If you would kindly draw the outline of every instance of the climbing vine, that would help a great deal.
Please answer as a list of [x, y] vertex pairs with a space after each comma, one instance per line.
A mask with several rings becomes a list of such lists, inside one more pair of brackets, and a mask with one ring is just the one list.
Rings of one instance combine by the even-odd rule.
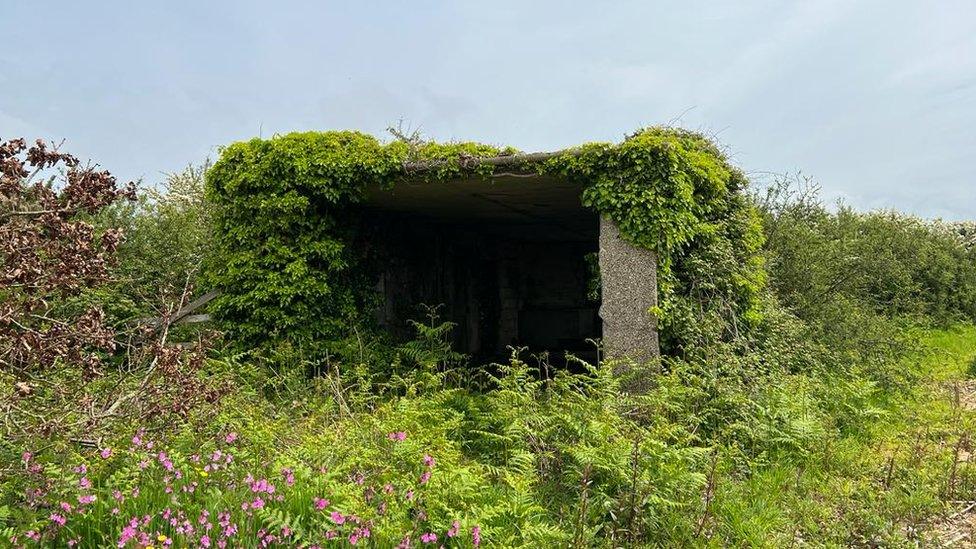
[[[363, 266], [368, 245], [358, 241], [359, 211], [355, 206], [364, 199], [365, 189], [373, 185], [388, 187], [403, 179], [424, 179], [432, 184], [466, 175], [490, 176], [496, 168], [480, 159], [518, 154], [516, 150], [473, 143], [393, 142], [386, 144], [358, 131], [294, 133], [265, 140], [256, 139], [227, 146], [207, 176], [207, 195], [214, 208], [216, 254], [211, 259], [210, 282], [223, 291], [213, 304], [215, 313], [235, 339], [248, 345], [280, 340], [301, 345], [326, 346], [349, 335], [351, 329], [367, 325], [373, 301], [372, 282]], [[660, 315], [665, 352], [685, 352], [700, 338], [738, 334], [761, 321], [760, 297], [766, 275], [758, 252], [763, 242], [758, 217], [742, 192], [748, 181], [710, 140], [696, 133], [667, 128], [649, 128], [633, 134], [619, 144], [595, 143], [568, 150], [522, 168], [561, 177], [580, 184], [583, 204], [613, 219], [633, 245], [654, 250], [659, 257]], [[700, 317], [707, 312], [716, 327], [705, 333]]]

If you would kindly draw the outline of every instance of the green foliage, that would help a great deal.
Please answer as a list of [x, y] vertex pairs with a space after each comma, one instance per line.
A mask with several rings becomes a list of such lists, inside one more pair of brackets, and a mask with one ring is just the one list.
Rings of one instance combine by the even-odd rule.
[[354, 132], [292, 134], [268, 140], [257, 139], [228, 146], [207, 175], [207, 197], [213, 208], [215, 253], [208, 265], [211, 285], [221, 288], [222, 296], [213, 303], [213, 313], [224, 320], [231, 333], [245, 342], [284, 339], [305, 344], [335, 340], [347, 334], [348, 325], [360, 323], [368, 309], [368, 288], [354, 268], [361, 250], [352, 245], [356, 221], [347, 206], [360, 200], [367, 184], [390, 184], [403, 156], [403, 147], [383, 147], [373, 138]]
[[88, 293], [85, 298], [102, 306], [117, 327], [126, 327], [135, 319], [161, 316], [165, 308], [178, 305], [185, 293], [200, 289], [202, 276], [201, 266], [210, 249], [211, 227], [208, 206], [204, 199], [204, 174], [210, 165], [207, 161], [198, 166], [191, 165], [180, 172], [169, 174], [159, 186], [145, 186], [135, 202], [118, 203], [100, 213], [95, 222], [102, 228], [121, 229], [124, 237], [116, 253], [117, 263], [113, 266], [111, 283]]
[[[207, 175], [209, 199], [214, 208], [215, 254], [210, 262], [211, 284], [224, 292], [214, 303], [214, 311], [233, 337], [249, 345], [284, 339], [306, 346], [338, 347], [353, 326], [368, 328], [372, 294], [366, 252], [357, 238], [358, 211], [355, 207], [368, 185], [389, 186], [404, 178], [421, 178], [433, 184], [467, 174], [489, 176], [493, 167], [477, 159], [516, 152], [473, 143], [438, 144], [409, 138], [383, 145], [368, 135], [350, 132], [296, 134], [229, 145]], [[747, 181], [709, 140], [693, 132], [653, 127], [635, 134], [618, 145], [592, 144], [570, 150], [537, 166], [537, 170], [579, 182], [583, 204], [615, 220], [633, 244], [655, 250], [659, 257], [663, 319], [669, 335], [664, 350], [677, 352], [701, 339], [692, 333], [697, 323], [687, 318], [690, 311], [706, 308], [723, 328], [707, 336], [718, 340], [755, 326], [761, 318], [760, 295], [765, 279], [758, 251], [762, 243], [761, 226], [743, 190]], [[434, 167], [420, 174], [407, 172], [407, 162], [425, 161]]]
[[815, 187], [808, 180], [800, 182], [787, 178], [771, 186], [761, 201], [768, 241], [769, 263], [774, 289], [784, 304], [801, 318], [815, 325], [824, 325], [838, 321], [837, 310], [847, 308], [841, 303], [848, 302], [869, 312], [889, 316], [910, 316], [945, 322], [976, 319], [976, 251], [966, 246], [965, 236], [952, 226], [891, 212], [860, 213], [842, 205], [835, 214], [828, 212], [818, 199]]
[[[43, 377], [0, 371], [0, 534], [13, 545], [115, 546], [134, 516], [149, 543], [173, 540], [173, 546], [200, 545], [202, 529], [188, 535], [182, 520], [215, 522], [225, 512], [237, 529], [228, 546], [351, 544], [391, 545], [432, 533], [447, 547], [473, 547], [477, 530], [484, 546], [913, 546], [939, 542], [924, 531], [950, 501], [976, 499], [976, 471], [967, 459], [976, 422], [970, 381], [976, 364], [976, 327], [931, 328], [974, 317], [976, 276], [971, 227], [928, 222], [893, 214], [827, 210], [811, 194], [792, 195], [784, 186], [753, 202], [741, 192], [745, 181], [707, 140], [678, 130], [649, 129], [618, 145], [587, 144], [538, 168], [579, 182], [586, 203], [618, 222], [635, 243], [655, 249], [661, 260], [664, 359], [650, 371], [634, 370], [647, 391], [630, 395], [612, 363], [588, 364], [570, 357], [570, 368], [555, 370], [536, 358], [530, 366], [517, 351], [503, 364], [474, 368], [446, 342], [451, 327], [431, 306], [425, 319], [412, 322], [417, 338], [396, 347], [369, 335], [369, 258], [356, 238], [363, 184], [395, 185], [407, 161], [438, 160], [429, 182], [491, 170], [472, 159], [514, 152], [475, 144], [438, 145], [408, 138], [385, 146], [360, 133], [300, 134], [231, 145], [208, 175], [206, 198], [201, 195], [199, 169], [171, 178], [167, 193], [103, 215], [101, 225], [127, 228], [117, 284], [86, 293], [78, 300], [103, 304], [116, 319], [148, 314], [157, 294], [168, 300], [199, 281], [197, 265], [208, 254], [214, 283], [232, 290], [216, 305], [241, 343], [276, 345], [233, 355], [228, 349], [185, 355], [161, 344], [148, 354], [131, 345], [116, 358], [120, 366], [83, 381], [79, 364], [61, 364]], [[275, 485], [274, 495], [252, 487], [261, 478]], [[591, 290], [599, 290], [599, 275], [591, 257]], [[216, 226], [213, 253], [208, 247], [208, 224]], [[52, 518], [68, 502], [64, 527]]]

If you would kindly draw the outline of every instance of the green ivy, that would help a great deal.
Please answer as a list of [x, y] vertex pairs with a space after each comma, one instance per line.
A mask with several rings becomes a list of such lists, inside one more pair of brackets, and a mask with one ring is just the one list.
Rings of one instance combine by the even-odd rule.
[[[366, 326], [374, 298], [365, 268], [365, 247], [357, 243], [358, 209], [368, 185], [390, 187], [406, 177], [434, 183], [467, 175], [490, 176], [494, 167], [477, 159], [518, 153], [514, 150], [473, 143], [383, 143], [358, 131], [297, 133], [236, 143], [226, 147], [207, 176], [207, 197], [214, 208], [216, 252], [209, 263], [210, 283], [223, 290], [212, 310], [236, 340], [248, 345], [285, 341], [300, 345], [325, 345], [348, 336], [352, 328]], [[723, 325], [745, 329], [761, 321], [760, 297], [766, 277], [759, 253], [763, 238], [759, 218], [743, 192], [748, 181], [713, 143], [698, 133], [657, 127], [637, 132], [618, 144], [595, 143], [568, 150], [535, 166], [539, 173], [562, 177], [580, 184], [583, 204], [614, 220], [629, 241], [658, 254], [661, 305], [657, 312], [667, 333], [665, 351], [677, 352], [693, 343], [694, 321], [684, 318], [694, 310], [712, 310], [724, 318]], [[432, 170], [408, 173], [409, 162], [436, 161]], [[706, 258], [715, 266], [690, 268]], [[697, 295], [703, 285], [713, 289], [706, 295]]]

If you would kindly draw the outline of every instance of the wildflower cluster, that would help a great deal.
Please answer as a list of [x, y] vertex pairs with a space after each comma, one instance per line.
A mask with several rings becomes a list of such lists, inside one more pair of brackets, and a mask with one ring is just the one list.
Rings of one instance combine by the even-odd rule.
[[[356, 545], [366, 542], [411, 547], [427, 545], [438, 546], [475, 547], [481, 544], [480, 527], [471, 524], [469, 537], [462, 536], [462, 517], [447, 520], [426, 507], [425, 492], [431, 480], [436, 460], [428, 453], [414, 456], [414, 465], [394, 459], [391, 468], [366, 467], [340, 471], [322, 463], [313, 468], [309, 463], [273, 464], [252, 455], [232, 431], [218, 437], [200, 451], [187, 455], [138, 430], [123, 448], [104, 447], [84, 456], [63, 471], [53, 463], [40, 463], [33, 453], [24, 453], [21, 466], [35, 481], [25, 498], [34, 515], [31, 526], [9, 537], [12, 546], [96, 544], [121, 548], [210, 547], [220, 548], [244, 546], [321, 548], [338, 545]], [[390, 456], [412, 451], [394, 447], [407, 439], [406, 431], [397, 431], [385, 439]]]

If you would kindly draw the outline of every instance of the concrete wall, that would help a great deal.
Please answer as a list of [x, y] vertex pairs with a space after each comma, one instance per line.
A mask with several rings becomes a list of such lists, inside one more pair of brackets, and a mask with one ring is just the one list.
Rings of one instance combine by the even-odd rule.
[[615, 223], [604, 217], [600, 221], [599, 260], [602, 287], [600, 313], [603, 324], [603, 339], [606, 356], [610, 358], [627, 358], [637, 361], [651, 360], [659, 355], [659, 349], [656, 318], [648, 311], [657, 304], [656, 256], [652, 251], [635, 247], [623, 239]]

